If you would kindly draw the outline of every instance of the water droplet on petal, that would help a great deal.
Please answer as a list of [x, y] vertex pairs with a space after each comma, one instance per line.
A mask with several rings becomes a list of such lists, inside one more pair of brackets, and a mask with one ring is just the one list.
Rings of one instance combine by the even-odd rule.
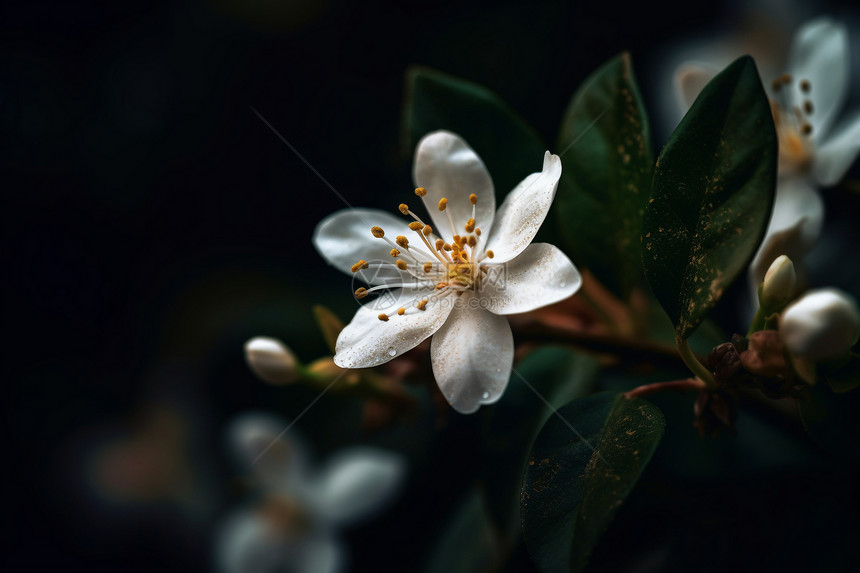
[[486, 400], [487, 399], [490, 397], [490, 393], [485, 391], [482, 395], [482, 399]]
[[388, 354], [393, 357], [394, 356], [396, 355], [396, 351], [393, 347], [389, 347], [388, 350]]

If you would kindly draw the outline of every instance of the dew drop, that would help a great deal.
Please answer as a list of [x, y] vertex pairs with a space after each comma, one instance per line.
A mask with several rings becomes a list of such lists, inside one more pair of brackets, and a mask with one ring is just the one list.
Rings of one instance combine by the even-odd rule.
[[487, 399], [490, 397], [490, 393], [485, 391], [482, 395], [482, 399], [486, 400]]
[[393, 357], [394, 356], [396, 355], [396, 351], [393, 347], [389, 347], [388, 350], [388, 354]]

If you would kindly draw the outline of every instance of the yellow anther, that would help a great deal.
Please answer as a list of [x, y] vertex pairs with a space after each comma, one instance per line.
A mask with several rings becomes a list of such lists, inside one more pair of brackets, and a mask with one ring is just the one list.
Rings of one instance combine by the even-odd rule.
[[446, 243], [443, 245], [443, 249], [446, 251], [452, 251], [453, 248], [451, 244]]
[[810, 135], [812, 131], [812, 125], [808, 123], [804, 123], [801, 127], [801, 133], [806, 136]]
[[401, 253], [402, 252], [395, 248], [393, 248], [392, 250], [391, 248], [390, 254], [392, 257], [396, 257], [400, 255]]
[[423, 264], [423, 269], [425, 273], [430, 273], [431, 269], [432, 271], [433, 263], [431, 262], [427, 262]]
[[438, 209], [439, 211], [443, 211], [446, 209], [448, 201], [447, 198], [442, 198], [441, 200], [440, 198], [438, 205]]
[[466, 245], [468, 240], [466, 236], [461, 236], [458, 241], [459, 245], [461, 248], [465, 246]]
[[402, 307], [397, 310], [397, 314], [402, 316], [405, 313], [406, 309]]
[[375, 226], [371, 228], [371, 231], [374, 237], [379, 238], [383, 238], [384, 236], [384, 231], [381, 227]]
[[813, 105], [811, 101], [810, 100], [806, 100], [803, 105], [803, 109], [806, 115], [811, 115], [813, 112]]
[[424, 235], [425, 236], [429, 236], [433, 231], [432, 227], [430, 225], [426, 225], [423, 229], [422, 231]]
[[378, 318], [380, 321], [387, 322], [389, 319], [388, 315], [384, 313], [382, 313], [378, 315]]
[[426, 310], [426, 304], [428, 303], [428, 299], [423, 299], [416, 304], [417, 308], [422, 311]]
[[414, 221], [408, 224], [409, 228], [414, 231], [419, 231], [424, 227], [423, 223], [421, 223], [417, 221]]
[[444, 240], [440, 238], [438, 238], [435, 243], [435, 249], [438, 251], [442, 250], [444, 246]]
[[800, 81], [799, 86], [801, 90], [805, 93], [809, 93], [811, 89], [811, 83], [808, 79], [804, 79]]
[[402, 214], [406, 215], [409, 213], [409, 209], [407, 205], [405, 203], [401, 203], [398, 208], [399, 208], [399, 210]]
[[362, 269], [366, 269], [370, 266], [369, 265], [365, 260], [360, 260], [351, 267], [351, 272], [355, 273]]
[[457, 245], [455, 244], [459, 244], [460, 238], [460, 236], [458, 235], [454, 235], [452, 244]]
[[401, 270], [407, 270], [407, 264], [406, 262], [402, 260], [398, 260], [397, 262], [396, 260], [396, 266]]
[[492, 250], [488, 250], [487, 252], [486, 250], [486, 256], [491, 259], [494, 258], [494, 253]]
[[401, 248], [408, 249], [409, 242], [407, 238], [406, 237], [401, 235], [396, 237], [396, 242]]
[[469, 200], [472, 205], [476, 205], [477, 203], [477, 198], [476, 194], [473, 193], [469, 195]]
[[447, 283], [443, 282], [438, 282], [440, 283], [436, 283], [435, 288], [436, 290], [440, 290], [446, 287], [447, 285]]
[[471, 235], [468, 238], [468, 243], [470, 247], [475, 247], [477, 243], [477, 239], [475, 236]]
[[368, 294], [367, 289], [364, 287], [360, 287], [354, 293], [356, 298], [361, 299], [367, 296]]
[[481, 229], [476, 227], [474, 233], [475, 231], [475, 236], [476, 234], [479, 238], [481, 235]]
[[784, 73], [780, 78], [781, 82], [785, 85], [789, 84], [791, 83], [793, 79], [791, 75], [787, 73]]
[[415, 195], [419, 196], [420, 197], [424, 197], [427, 193], [426, 189], [422, 187], [419, 187], [415, 189]]
[[465, 226], [465, 229], [467, 233], [471, 233], [474, 231], [475, 227], [475, 220], [474, 218], [470, 218], [467, 222]]

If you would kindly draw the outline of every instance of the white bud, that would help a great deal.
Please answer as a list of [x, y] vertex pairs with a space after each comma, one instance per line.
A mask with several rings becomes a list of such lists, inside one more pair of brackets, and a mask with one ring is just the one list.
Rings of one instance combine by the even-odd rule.
[[781, 255], [772, 262], [765, 275], [762, 285], [760, 300], [761, 306], [770, 311], [777, 311], [790, 301], [797, 283], [797, 278], [793, 262], [785, 255]]
[[244, 347], [246, 359], [253, 372], [260, 378], [269, 383], [279, 385], [296, 381], [298, 377], [298, 362], [292, 351], [279, 340], [266, 337], [255, 337], [245, 343]]
[[860, 334], [860, 311], [855, 301], [848, 295], [836, 289], [829, 288], [811, 291], [787, 307], [780, 317], [779, 326], [780, 335], [785, 345], [795, 356], [812, 360], [827, 360], [843, 357], [857, 341]]

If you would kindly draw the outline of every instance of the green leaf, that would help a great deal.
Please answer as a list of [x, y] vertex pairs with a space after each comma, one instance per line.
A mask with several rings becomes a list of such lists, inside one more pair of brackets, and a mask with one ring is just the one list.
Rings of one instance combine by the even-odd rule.
[[818, 377], [819, 381], [828, 384], [834, 392], [841, 394], [855, 389], [860, 387], [860, 355], [852, 354], [850, 358], [845, 364], [835, 365], [819, 365]]
[[642, 256], [646, 277], [656, 297], [674, 324], [676, 336], [680, 341], [689, 337], [730, 284], [748, 265], [764, 235], [773, 205], [777, 162], [777, 143], [769, 103], [752, 59], [746, 55], [728, 66], [705, 87], [660, 154], [652, 181], [652, 195], [645, 213], [642, 241]]
[[549, 418], [534, 443], [523, 487], [521, 504], [524, 536], [527, 547], [535, 563], [542, 572], [579, 571], [584, 567], [593, 548], [635, 483], [657, 447], [664, 430], [664, 416], [652, 403], [638, 399], [626, 399], [623, 394], [601, 393], [576, 400], [559, 410], [560, 419], [556, 416]]
[[419, 140], [429, 132], [444, 129], [458, 134], [475, 150], [484, 162], [492, 178], [499, 204], [505, 195], [529, 174], [541, 170], [544, 153], [547, 147], [533, 129], [494, 93], [479, 85], [428, 68], [415, 66], [407, 70], [405, 104], [403, 119], [405, 151], [410, 156]]
[[546, 420], [552, 413], [551, 408], [558, 408], [576, 398], [584, 395], [591, 390], [598, 371], [597, 361], [592, 357], [559, 347], [543, 347], [532, 352], [517, 366], [500, 401], [488, 410], [482, 434], [482, 457], [479, 476], [482, 483], [488, 510], [503, 538], [510, 540], [519, 536], [519, 504], [524, 472], [533, 441]]
[[559, 224], [568, 252], [576, 263], [590, 269], [603, 284], [626, 300], [632, 288], [641, 283], [642, 267], [639, 239], [641, 235], [643, 215], [649, 196], [653, 163], [647, 115], [642, 104], [629, 55], [625, 52], [609, 61], [591, 75], [573, 97], [562, 122], [557, 147], [563, 167], [557, 199]]

